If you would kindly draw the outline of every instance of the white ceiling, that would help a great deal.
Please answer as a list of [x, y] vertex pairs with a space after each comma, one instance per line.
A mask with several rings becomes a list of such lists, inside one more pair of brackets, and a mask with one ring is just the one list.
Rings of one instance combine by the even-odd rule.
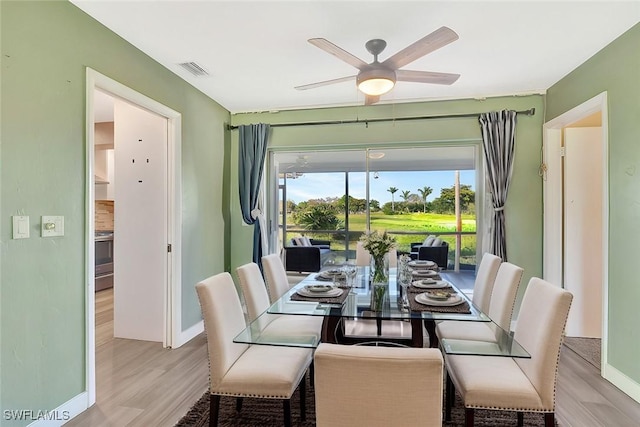
[[[459, 34], [458, 40], [408, 65], [404, 69], [459, 73], [461, 78], [451, 86], [401, 82], [380, 101], [394, 103], [424, 100], [478, 98], [543, 92], [640, 20], [640, 1], [408, 1], [183, 1], [71, 0], [74, 4], [213, 99], [233, 113], [362, 104], [364, 99], [352, 82], [346, 82], [304, 91], [295, 90], [294, 86], [353, 75], [357, 70], [307, 42], [309, 38], [320, 37], [325, 38], [367, 62], [373, 59], [363, 46], [368, 39], [381, 38], [387, 41], [387, 49], [379, 56], [382, 60], [442, 26], [448, 26]], [[195, 61], [211, 74], [206, 77], [194, 77], [176, 64]]]

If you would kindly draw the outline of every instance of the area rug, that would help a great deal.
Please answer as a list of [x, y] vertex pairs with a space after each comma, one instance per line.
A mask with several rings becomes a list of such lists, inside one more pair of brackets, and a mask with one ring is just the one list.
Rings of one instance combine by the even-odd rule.
[[565, 346], [576, 353], [599, 370], [601, 369], [601, 339], [597, 338], [569, 337], [565, 337], [564, 342]]
[[[236, 412], [235, 408], [236, 402], [235, 398], [223, 397], [220, 404], [219, 426], [223, 427], [234, 426], [282, 427], [283, 423], [283, 407], [280, 401], [264, 399], [256, 399], [244, 398], [241, 412]], [[475, 410], [475, 427], [511, 427], [517, 425], [516, 412], [479, 410]], [[205, 393], [176, 425], [176, 427], [203, 427], [208, 426], [209, 416], [209, 392]], [[295, 393], [291, 404], [292, 420], [292, 426], [304, 427], [315, 426], [315, 410], [313, 388], [307, 383], [307, 398], [306, 421], [300, 422], [299, 399], [299, 393]], [[456, 401], [452, 411], [452, 421], [442, 423], [446, 426], [464, 426], [464, 408], [459, 396], [456, 396]], [[540, 414], [524, 413], [524, 426], [544, 426], [544, 417]], [[344, 410], [348, 410], [349, 402], [345, 402]]]

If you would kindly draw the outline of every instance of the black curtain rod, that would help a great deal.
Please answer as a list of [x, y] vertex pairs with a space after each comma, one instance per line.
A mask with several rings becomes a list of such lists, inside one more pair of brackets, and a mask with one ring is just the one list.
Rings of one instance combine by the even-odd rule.
[[[443, 115], [421, 116], [408, 117], [388, 118], [366, 119], [360, 119], [340, 121], [341, 120], [331, 121], [308, 122], [288, 123], [270, 124], [270, 128], [281, 127], [312, 126], [319, 125], [330, 125], [353, 124], [363, 123], [366, 124], [378, 122], [401, 121], [435, 119], [458, 118], [479, 117], [481, 113], [467, 113], [463, 114], [447, 114]], [[516, 111], [516, 114], [525, 114], [523, 115], [531, 116], [535, 114], [535, 108], [529, 108], [531, 109], [520, 111]], [[228, 125], [228, 130], [233, 130], [238, 129], [239, 126], [234, 126]]]

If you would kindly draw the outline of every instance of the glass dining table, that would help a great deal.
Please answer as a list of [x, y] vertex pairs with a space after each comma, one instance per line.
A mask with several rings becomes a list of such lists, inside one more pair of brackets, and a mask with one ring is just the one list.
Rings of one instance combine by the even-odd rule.
[[[519, 357], [530, 357], [528, 353], [517, 343], [509, 333], [498, 328], [487, 315], [477, 308], [467, 296], [450, 280], [442, 280], [444, 287], [460, 301], [455, 304], [440, 304], [424, 300], [425, 289], [414, 288], [413, 284], [402, 286], [397, 277], [395, 268], [389, 268], [389, 281], [382, 305], [376, 311], [372, 310], [369, 267], [358, 267], [358, 272], [352, 286], [347, 287], [343, 281], [328, 281], [326, 273], [312, 273], [284, 294], [263, 313], [234, 338], [234, 342], [253, 344], [289, 346], [315, 348], [322, 342], [348, 344], [374, 343], [384, 345], [402, 345], [414, 347], [423, 347], [423, 324], [428, 333], [430, 347], [440, 347], [449, 354], [474, 354]], [[439, 343], [435, 334], [435, 322], [443, 320], [470, 322], [484, 322], [495, 331], [496, 340], [491, 342], [448, 340]], [[317, 334], [303, 333], [298, 334], [288, 328], [287, 333], [278, 332], [277, 324], [282, 316], [322, 316], [322, 328]], [[378, 332], [365, 338], [349, 336], [345, 331], [346, 321], [366, 321]], [[388, 337], [381, 334], [384, 321], [404, 322], [411, 330], [410, 336]], [[327, 285], [331, 286], [330, 293], [314, 292], [315, 288], [321, 289]]]

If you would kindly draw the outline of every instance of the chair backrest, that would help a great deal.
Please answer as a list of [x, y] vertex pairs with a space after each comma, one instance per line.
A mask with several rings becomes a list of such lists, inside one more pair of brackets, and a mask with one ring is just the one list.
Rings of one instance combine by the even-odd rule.
[[484, 313], [488, 313], [490, 306], [491, 295], [498, 270], [501, 262], [501, 258], [495, 255], [488, 253], [484, 253], [476, 274], [472, 300], [474, 304]]
[[369, 266], [370, 264], [370, 253], [363, 247], [363, 243], [359, 241], [358, 240], [356, 247], [356, 265], [359, 266]]
[[246, 327], [239, 296], [231, 276], [227, 271], [208, 278], [198, 283], [196, 288], [202, 312], [207, 340], [210, 369], [210, 387], [212, 392], [216, 390], [227, 371], [248, 348], [248, 344], [233, 343], [233, 338]]
[[345, 427], [354, 426], [381, 425], [442, 426], [443, 359], [439, 349], [341, 345], [321, 343], [314, 354], [315, 376], [316, 422], [318, 427], [329, 426], [338, 426]]
[[270, 302], [273, 303], [281, 297], [286, 292], [290, 289], [288, 280], [285, 268], [279, 255], [277, 254], [271, 254], [262, 257], [262, 261], [266, 283], [267, 283], [269, 298]]
[[566, 322], [573, 297], [571, 293], [539, 278], [533, 277], [529, 282], [523, 298], [515, 330], [514, 338], [532, 355], [530, 359], [518, 358], [514, 359], [539, 393], [543, 404], [546, 409], [553, 409], [555, 404], [555, 391], [559, 356]]
[[[364, 248], [362, 242], [358, 241], [356, 248], [356, 266], [369, 266], [371, 261], [371, 256], [368, 250]], [[397, 260], [398, 256], [395, 248], [389, 251], [389, 268], [397, 267]]]
[[244, 297], [247, 309], [248, 321], [251, 322], [257, 318], [257, 317], [270, 307], [270, 301], [266, 285], [258, 265], [252, 262], [241, 266], [236, 269], [239, 279], [240, 284]]
[[501, 263], [496, 276], [492, 292], [488, 314], [493, 321], [505, 331], [509, 331], [514, 307], [518, 289], [524, 270], [520, 267], [508, 262]]

